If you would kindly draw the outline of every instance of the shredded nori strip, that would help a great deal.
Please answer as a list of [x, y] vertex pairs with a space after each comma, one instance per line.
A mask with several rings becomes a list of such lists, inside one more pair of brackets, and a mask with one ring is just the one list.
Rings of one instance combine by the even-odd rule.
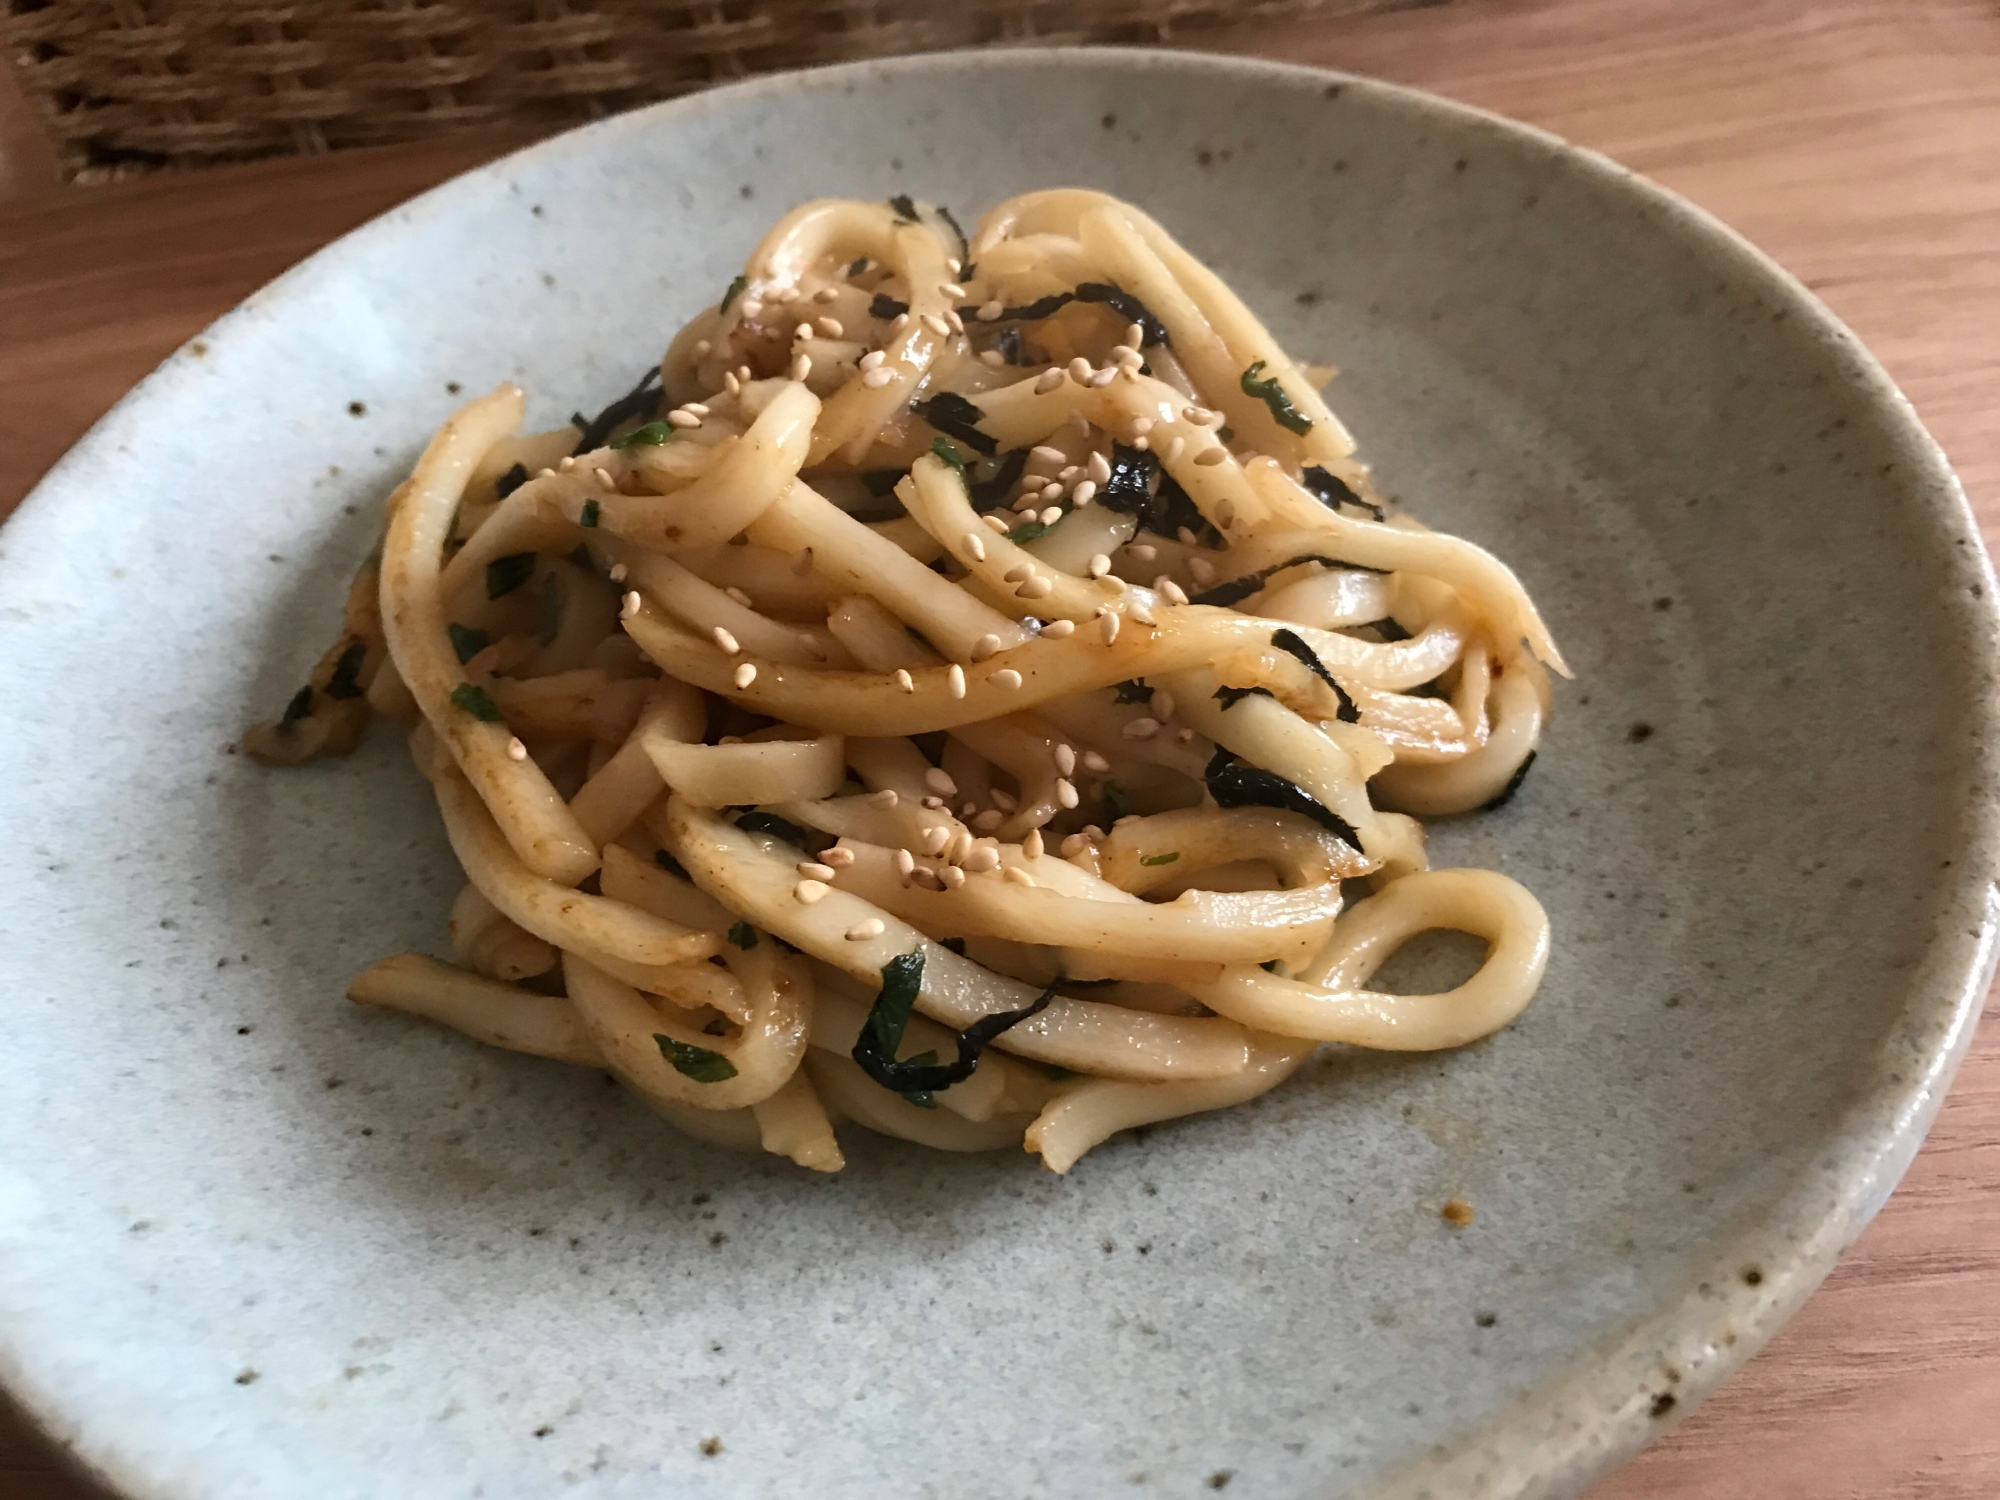
[[938, 940], [939, 946], [963, 958], [966, 948], [965, 938], [960, 937], [948, 937]]
[[1303, 470], [1301, 477], [1304, 487], [1324, 505], [1337, 511], [1341, 505], [1346, 504], [1365, 510], [1378, 522], [1385, 520], [1385, 513], [1383, 508], [1364, 499], [1342, 480], [1322, 466], [1314, 465]]
[[919, 221], [919, 216], [913, 200], [908, 194], [897, 194], [886, 200], [901, 220], [913, 222]]
[[495, 489], [497, 496], [504, 499], [529, 480], [530, 475], [524, 464], [517, 462], [505, 471], [495, 482]]
[[895, 1059], [921, 987], [925, 957], [922, 948], [891, 959], [881, 970], [883, 985], [851, 1052], [853, 1059], [875, 1082], [897, 1093], [935, 1092], [971, 1077], [984, 1050], [999, 1035], [1043, 1010], [1055, 996], [1060, 977], [1029, 1005], [1017, 1010], [988, 1014], [956, 1034], [957, 1059], [949, 1064], [926, 1063], [917, 1058], [901, 1061]]
[[488, 563], [485, 573], [486, 590], [489, 600], [496, 600], [517, 589], [531, 577], [535, 569], [537, 558], [534, 552], [522, 552], [497, 558]]
[[1116, 694], [1116, 703], [1121, 705], [1135, 703], [1149, 703], [1153, 692], [1143, 679], [1136, 678], [1113, 684]]
[[601, 506], [598, 500], [593, 497], [585, 500], [581, 508], [579, 520], [582, 527], [594, 529], [598, 527], [601, 515]]
[[1139, 513], [1151, 499], [1151, 479], [1158, 462], [1151, 452], [1113, 442], [1110, 478], [1098, 489], [1097, 502], [1121, 514]]
[[738, 1070], [724, 1054], [676, 1040], [663, 1034], [655, 1034], [654, 1038], [663, 1055], [677, 1071], [697, 1082], [706, 1083], [722, 1082], [737, 1076]]
[[1280, 629], [1271, 636], [1271, 644], [1297, 659], [1336, 694], [1338, 700], [1337, 719], [1342, 722], [1358, 723], [1360, 718], [1358, 707], [1347, 692], [1332, 675], [1308, 643], [1290, 629]]
[[988, 479], [973, 484], [969, 490], [969, 498], [976, 512], [982, 513], [996, 508], [1006, 500], [1018, 482], [1029, 455], [1029, 448], [1016, 448], [1002, 455], [994, 472]]
[[719, 313], [726, 314], [735, 300], [748, 286], [748, 278], [746, 274], [739, 273], [729, 284], [718, 308]]
[[1038, 321], [1049, 317], [1076, 298], [1072, 292], [1051, 293], [1029, 304], [1002, 308], [1000, 318], [1004, 321]]
[[755, 947], [758, 940], [757, 930], [748, 921], [738, 920], [727, 929], [727, 938], [732, 944], [746, 951]]
[[908, 312], [909, 304], [877, 292], [871, 301], [870, 312], [872, 317], [886, 321], [892, 320]]
[[1293, 782], [1261, 768], [1237, 762], [1230, 751], [1219, 747], [1204, 772], [1204, 782], [1219, 807], [1264, 806], [1296, 812], [1313, 820], [1359, 851], [1363, 848], [1359, 837], [1350, 824]]
[[482, 722], [497, 723], [504, 722], [503, 715], [484, 689], [475, 684], [467, 682], [458, 684], [450, 696], [453, 704]]
[[1392, 643], [1411, 639], [1411, 633], [1391, 616], [1371, 623], [1373, 627], [1382, 642]]
[[363, 690], [357, 678], [366, 656], [366, 644], [357, 640], [347, 648], [338, 659], [324, 690], [329, 697], [339, 700], [348, 700], [362, 696]]
[[1224, 582], [1192, 598], [1191, 603], [1222, 606], [1233, 605], [1259, 591], [1267, 579], [1279, 572], [1305, 563], [1316, 562], [1335, 568], [1358, 571], [1380, 571], [1360, 567], [1321, 554], [1303, 554], [1266, 568]]
[[959, 277], [962, 282], [971, 280], [975, 268], [971, 262], [970, 243], [966, 233], [947, 206], [938, 203], [935, 207], [935, 212], [952, 230], [958, 239], [961, 248]]
[[309, 715], [313, 698], [313, 689], [309, 683], [298, 691], [289, 701], [279, 721], [279, 730], [288, 730], [299, 721]]
[[1169, 337], [1163, 325], [1137, 297], [1110, 283], [1081, 283], [1075, 290], [1076, 300], [1107, 305], [1131, 323], [1139, 325], [1142, 331], [1142, 347], [1169, 345]]
[[686, 868], [667, 850], [662, 848], [656, 851], [653, 857], [657, 866], [668, 873], [684, 880], [692, 880]]
[[768, 834], [801, 847], [808, 847], [811, 837], [803, 827], [776, 815], [755, 810], [742, 813], [734, 820], [737, 827], [747, 832]]
[[467, 663], [489, 644], [490, 637], [487, 631], [474, 627], [467, 627], [451, 621], [447, 626], [447, 631], [457, 658], [461, 664]]
[[868, 257], [863, 256], [850, 263], [846, 270], [846, 276], [850, 279], [862, 273], [868, 268], [869, 262]]
[[929, 399], [912, 403], [911, 411], [934, 428], [960, 440], [983, 456], [992, 457], [998, 449], [997, 440], [979, 429], [977, 425], [983, 414], [980, 408], [963, 396], [952, 392], [941, 392]]
[[583, 430], [573, 451], [573, 455], [585, 453], [601, 446], [615, 429], [630, 420], [650, 420], [658, 410], [663, 394], [657, 385], [661, 378], [659, 366], [649, 366], [636, 385], [624, 395], [608, 405], [593, 418], [582, 420], [574, 414], [571, 421]]
[[1266, 362], [1260, 359], [1246, 369], [1240, 379], [1240, 387], [1244, 393], [1262, 400], [1276, 423], [1292, 433], [1302, 435], [1310, 431], [1312, 424], [1311, 420], [1298, 411], [1275, 376], [1257, 379], [1258, 373], [1265, 368]]
[[1275, 697], [1269, 690], [1261, 686], [1242, 688], [1224, 686], [1219, 688], [1213, 697], [1216, 701], [1222, 702], [1224, 712], [1233, 707], [1244, 698], [1253, 695]]
[[862, 484], [872, 497], [881, 498], [891, 493], [908, 471], [897, 469], [877, 469], [862, 472], [859, 477]]
[[1003, 329], [995, 342], [995, 347], [1008, 366], [1018, 366], [1024, 363], [1023, 354], [1023, 340], [1019, 326], [1010, 325]]
[[1480, 806], [1480, 811], [1494, 810], [1508, 803], [1515, 795], [1525, 780], [1538, 752], [1531, 749], [1503, 788], [1492, 798]]

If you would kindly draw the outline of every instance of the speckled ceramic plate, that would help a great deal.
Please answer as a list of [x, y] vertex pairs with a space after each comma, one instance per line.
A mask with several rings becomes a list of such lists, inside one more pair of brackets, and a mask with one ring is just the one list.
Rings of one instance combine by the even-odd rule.
[[[753, 82], [593, 126], [466, 176], [328, 248], [191, 343], [102, 422], [0, 534], [0, 948], [8, 957], [0, 1048], [0, 1377], [38, 1421], [115, 1490], [151, 1497], [709, 1497], [1500, 1496], [1565, 1495], [1689, 1408], [1774, 1330], [1881, 1202], [1915, 1149], [1958, 1057], [1992, 964], [1992, 579], [1946, 463], [1869, 355], [1802, 289], [1721, 226], [1614, 165], [1533, 131], [1397, 88], [1286, 67], [1169, 54], [1012, 52], [873, 65]], [[1327, 1055], [1253, 1106], [1117, 1140], [1059, 1180], [1020, 1154], [955, 1159], [860, 1135], [835, 1180], [682, 1140], [599, 1076], [500, 1052], [341, 999], [348, 976], [385, 952], [438, 942], [456, 876], [428, 799], [385, 734], [350, 761], [275, 775], [226, 753], [241, 724], [284, 700], [315, 654], [387, 490], [459, 389], [523, 380], [542, 426], [609, 398], [724, 284], [770, 218], [809, 195], [914, 192], [970, 213], [1025, 187], [1094, 184], [1140, 202], [1223, 271], [1299, 353], [1343, 367], [1333, 394], [1392, 493], [1518, 567], [1576, 667], [1533, 777], [1508, 808], [1435, 828], [1437, 858], [1503, 868], [1548, 904], [1556, 945], [1541, 998], [1504, 1034], [1443, 1056]], [[1438, 1216], [1452, 1195], [1478, 1211], [1462, 1232]]]

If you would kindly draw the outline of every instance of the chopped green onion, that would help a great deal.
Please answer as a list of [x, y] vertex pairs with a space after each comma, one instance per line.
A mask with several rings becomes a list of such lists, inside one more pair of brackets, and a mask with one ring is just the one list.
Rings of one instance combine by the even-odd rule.
[[713, 1084], [737, 1077], [738, 1069], [724, 1054], [676, 1040], [663, 1034], [655, 1034], [654, 1038], [664, 1056], [678, 1072], [697, 1082]]
[[726, 314], [737, 297], [748, 287], [748, 277], [744, 274], [738, 274], [729, 284], [718, 311]]
[[1180, 856], [1178, 852], [1170, 852], [1158, 855], [1142, 857], [1140, 861], [1142, 866], [1151, 867], [1156, 867], [1168, 865], [1177, 861]]
[[451, 700], [455, 705], [481, 722], [498, 723], [503, 722], [503, 716], [489, 695], [478, 685], [470, 683], [461, 683], [452, 691]]
[[[1265, 368], [1266, 362], [1261, 360], [1252, 364], [1242, 375], [1240, 383], [1243, 393], [1263, 400], [1273, 418], [1280, 426], [1293, 433], [1303, 435], [1311, 429], [1312, 422], [1297, 410], [1275, 376], [1258, 380], [1259, 372]], [[1224, 428], [1223, 440], [1227, 441], [1234, 433]]]
[[674, 434], [674, 429], [665, 421], [650, 421], [628, 433], [610, 440], [607, 446], [613, 449], [623, 450], [638, 446], [658, 445], [667, 442]]

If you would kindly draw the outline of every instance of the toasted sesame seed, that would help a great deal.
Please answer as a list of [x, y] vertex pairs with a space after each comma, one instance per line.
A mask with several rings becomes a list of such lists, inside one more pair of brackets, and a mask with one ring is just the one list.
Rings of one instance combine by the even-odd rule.
[[822, 862], [836, 869], [845, 868], [854, 864], [856, 857], [854, 849], [838, 845], [823, 851], [820, 857]]
[[938, 292], [945, 297], [957, 300], [963, 300], [967, 294], [966, 289], [961, 285], [950, 281], [940, 283], [937, 288]]
[[864, 387], [870, 389], [880, 389], [888, 385], [895, 377], [895, 371], [885, 367], [878, 367], [865, 371], [861, 376], [861, 382]]
[[764, 310], [764, 302], [759, 298], [752, 297], [743, 299], [738, 305], [742, 320], [753, 320], [759, 317]]
[[951, 330], [949, 324], [942, 318], [934, 314], [926, 313], [921, 316], [919, 320], [926, 329], [940, 337], [950, 336]]
[[1199, 586], [1206, 588], [1213, 583], [1215, 576], [1214, 566], [1205, 557], [1195, 556], [1187, 559], [1187, 566], [1191, 576]]
[[596, 467], [593, 471], [594, 476], [601, 487], [608, 489], [616, 489], [616, 481], [604, 467]]
[[830, 316], [820, 316], [814, 320], [814, 325], [827, 339], [841, 339], [844, 335], [844, 327], [838, 320]]
[[915, 689], [913, 678], [907, 669], [897, 668], [894, 674], [894, 680], [898, 688], [905, 693], [913, 693]]
[[1186, 447], [1185, 438], [1176, 434], [1171, 440], [1163, 456], [1168, 463], [1172, 463], [1178, 460], [1185, 451]]
[[[982, 634], [971, 647], [970, 658], [975, 663], [983, 661], [1000, 652], [1003, 646], [1001, 638], [996, 634]], [[979, 544], [982, 550], [976, 555], [983, 556], [983, 544], [976, 535], [968, 533], [967, 539], [968, 547], [974, 544]]]
[[858, 363], [860, 368], [865, 371], [872, 370], [882, 365], [886, 358], [886, 352], [880, 349], [873, 349], [862, 355]]
[[1035, 395], [1046, 395], [1058, 388], [1064, 381], [1064, 372], [1059, 368], [1051, 368], [1036, 379], [1033, 389]]
[[611, 581], [618, 582], [624, 581], [628, 574], [627, 565], [622, 562], [612, 564], [608, 575]]
[[640, 595], [637, 591], [628, 591], [623, 597], [621, 604], [621, 617], [627, 619], [635, 617], [640, 611], [643, 602]]
[[1024, 679], [1018, 670], [1006, 668], [993, 673], [990, 680], [997, 686], [1004, 689], [1017, 689], [1021, 687]]
[[1066, 810], [1073, 810], [1079, 805], [1079, 796], [1074, 783], [1067, 778], [1058, 778], [1055, 784], [1055, 791], [1058, 805]]
[[1042, 834], [1039, 828], [1031, 828], [1021, 841], [1021, 845], [1024, 855], [1032, 859], [1039, 859], [1043, 855], [1045, 846]]
[[808, 322], [801, 322], [794, 327], [793, 336], [795, 340], [804, 340], [814, 337], [815, 331], [812, 324]]
[[1156, 424], [1154, 418], [1147, 416], [1142, 416], [1132, 419], [1131, 430], [1135, 436], [1143, 436], [1150, 433]]
[[741, 649], [735, 637], [725, 627], [717, 626], [712, 629], [711, 635], [717, 647], [727, 655], [736, 655]]
[[557, 467], [560, 472], [566, 473], [571, 471], [575, 466], [575, 457], [566, 455], [559, 460]]
[[1115, 644], [1119, 633], [1119, 616], [1114, 613], [1105, 613], [1100, 620], [1100, 633], [1103, 643], [1108, 646]]
[[751, 598], [741, 588], [734, 586], [729, 586], [724, 589], [725, 594], [733, 601], [747, 608], [753, 607]]
[[1136, 740], [1147, 740], [1156, 736], [1161, 728], [1159, 721], [1150, 717], [1141, 716], [1128, 721], [1122, 728], [1121, 733], [1124, 738]]
[[1095, 480], [1085, 479], [1075, 486], [1071, 497], [1073, 505], [1078, 508], [1087, 507], [1095, 499], [1099, 486]]
[[794, 890], [795, 898], [802, 904], [812, 904], [823, 898], [829, 892], [829, 885], [817, 880], [805, 879], [797, 883]]
[[1107, 386], [1118, 377], [1119, 369], [1114, 366], [1107, 366], [1098, 370], [1090, 376], [1087, 383], [1090, 387], [1100, 389]]
[[517, 737], [510, 737], [507, 743], [506, 751], [510, 759], [517, 761], [525, 761], [528, 757], [527, 748], [522, 740]]
[[867, 799], [873, 806], [884, 809], [894, 809], [898, 804], [900, 799], [898, 793], [894, 790], [885, 788], [870, 795]]
[[684, 410], [677, 409], [668, 413], [666, 420], [673, 427], [679, 430], [690, 430], [700, 427], [702, 418]]
[[953, 837], [953, 830], [947, 825], [938, 825], [926, 830], [923, 836], [922, 846], [927, 856], [936, 857], [941, 856]]
[[1186, 526], [1177, 527], [1176, 537], [1183, 545], [1192, 547], [1197, 544], [1198, 539], [1194, 530]]
[[996, 349], [990, 349], [980, 353], [978, 358], [981, 363], [993, 368], [1001, 368], [1006, 364], [1005, 357]]
[[1063, 516], [1063, 511], [1060, 505], [1052, 505], [1039, 512], [1036, 519], [1044, 526], [1052, 526]]
[[1100, 553], [1092, 556], [1088, 561], [1086, 568], [1087, 575], [1093, 579], [1102, 577], [1111, 570], [1111, 560], [1108, 555]]
[[812, 369], [812, 362], [809, 356], [802, 353], [794, 359], [790, 368], [790, 376], [793, 381], [804, 382], [810, 374]]
[[893, 854], [893, 861], [899, 875], [904, 882], [908, 882], [915, 869], [915, 858], [908, 848], [897, 848]]
[[[975, 532], [969, 531], [962, 536], [961, 547], [976, 561], [984, 562], [986, 555], [984, 540]], [[993, 649], [998, 650], [997, 637], [982, 637], [982, 643], [986, 640], [992, 640], [996, 643]]]
[[954, 662], [949, 668], [948, 677], [949, 695], [954, 699], [963, 699], [966, 695], [966, 678], [962, 667]]
[[834, 879], [835, 873], [832, 867], [818, 861], [807, 860], [798, 862], [795, 866], [796, 872], [801, 876], [822, 881], [830, 881]]
[[833, 301], [839, 296], [838, 288], [827, 286], [821, 288], [813, 294], [812, 300], [816, 303], [824, 305]]
[[1094, 750], [1086, 750], [1081, 757], [1085, 769], [1093, 773], [1100, 774], [1110, 771], [1109, 761], [1101, 754]]
[[752, 685], [756, 679], [758, 670], [754, 664], [746, 662], [738, 666], [733, 677], [735, 687], [739, 690], [746, 689]]
[[1004, 873], [1006, 880], [1014, 884], [1029, 888], [1037, 888], [1037, 882], [1024, 870], [1017, 866], [1008, 866]]
[[1005, 534], [1008, 529], [1008, 523], [997, 514], [988, 513], [981, 516], [981, 522], [996, 533]]
[[1045, 597], [1052, 593], [1054, 588], [1053, 579], [1039, 575], [1023, 581], [1015, 591], [1018, 597], [1031, 600]]
[[1141, 434], [1135, 436], [1132, 441], [1132, 446], [1139, 451], [1148, 451], [1150, 447], [1150, 437]]
[[966, 872], [961, 868], [953, 865], [948, 865], [938, 872], [941, 883], [949, 890], [956, 890], [963, 887], [967, 880]]
[[864, 941], [879, 937], [885, 932], [885, 923], [880, 919], [871, 917], [864, 920], [848, 930], [844, 935], [848, 941]]
[[1070, 361], [1066, 368], [1068, 376], [1079, 384], [1086, 384], [1090, 381], [1094, 371], [1087, 359], [1077, 356]]
[[1135, 601], [1128, 606], [1128, 613], [1137, 621], [1150, 627], [1157, 624], [1156, 619], [1144, 603]]
[[742, 388], [742, 383], [733, 371], [723, 373], [723, 383], [726, 390], [732, 397], [740, 395]]
[[1183, 589], [1170, 577], [1163, 575], [1154, 582], [1155, 590], [1172, 604], [1181, 605], [1188, 603], [1188, 597]]
[[1073, 633], [1075, 629], [1075, 622], [1068, 619], [1059, 619], [1050, 622], [1043, 627], [1040, 633], [1044, 637], [1052, 639], [1062, 639]]
[[1059, 773], [1066, 777], [1074, 776], [1077, 758], [1074, 748], [1066, 743], [1059, 743], [1054, 746], [1053, 758]]
[[926, 786], [941, 795], [950, 796], [956, 795], [957, 789], [954, 779], [945, 771], [937, 767], [930, 767], [924, 772], [923, 779]]

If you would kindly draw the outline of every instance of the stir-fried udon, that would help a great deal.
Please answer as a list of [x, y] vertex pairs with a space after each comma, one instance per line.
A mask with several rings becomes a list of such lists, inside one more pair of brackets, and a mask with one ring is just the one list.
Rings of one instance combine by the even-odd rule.
[[[352, 998], [424, 1016], [497, 1046], [609, 1071], [673, 1123], [700, 1137], [836, 1170], [839, 1120], [950, 1151], [1023, 1146], [1059, 1172], [1118, 1130], [1245, 1102], [1279, 1085], [1324, 1041], [1403, 1051], [1456, 1047], [1504, 1027], [1535, 994], [1549, 949], [1546, 917], [1530, 893], [1496, 871], [1427, 868], [1420, 816], [1466, 812], [1510, 797], [1530, 765], [1561, 656], [1515, 575], [1482, 549], [1387, 511], [1320, 389], [1331, 373], [1297, 366], [1225, 285], [1139, 210], [1095, 192], [1062, 189], [1004, 202], [967, 239], [947, 211], [910, 202], [817, 201], [790, 213], [632, 391], [594, 418], [523, 436], [524, 392], [506, 384], [452, 414], [389, 502], [384, 540], [351, 589], [343, 634], [278, 721], [249, 732], [246, 749], [284, 764], [353, 748], [371, 712], [403, 725], [467, 880], [449, 919], [454, 963], [402, 953], [359, 976]], [[1367, 988], [1375, 969], [1410, 936], [1439, 927], [1485, 939], [1483, 965], [1447, 993], [1393, 994]]]

